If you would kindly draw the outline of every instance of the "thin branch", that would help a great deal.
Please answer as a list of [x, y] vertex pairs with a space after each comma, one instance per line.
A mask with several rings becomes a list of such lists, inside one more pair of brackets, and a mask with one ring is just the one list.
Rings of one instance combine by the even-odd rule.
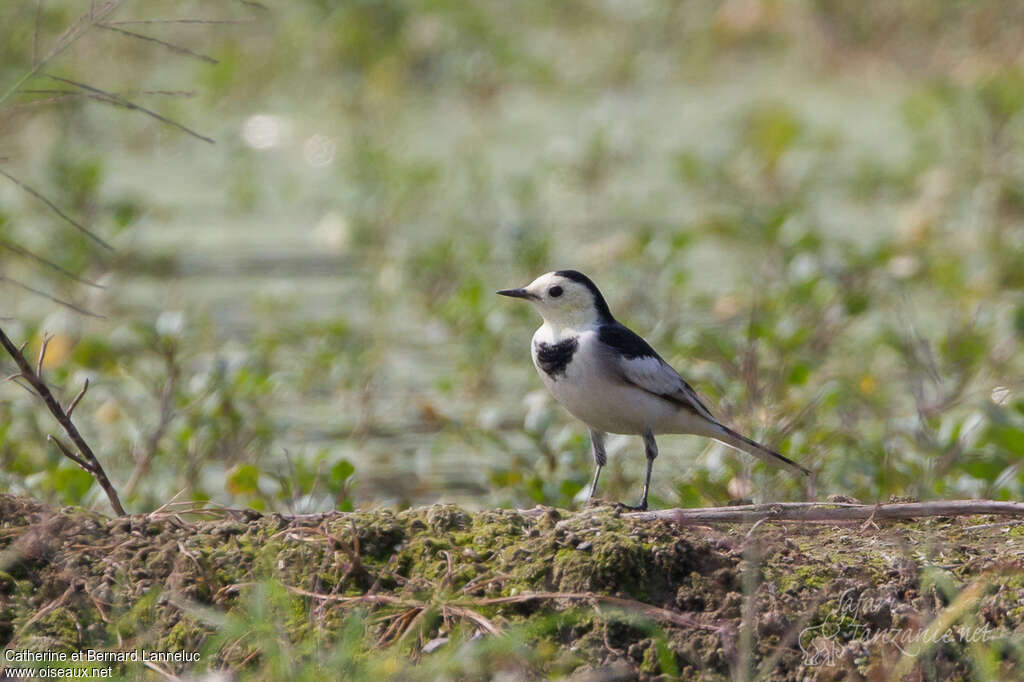
[[9, 381], [20, 387], [30, 394], [34, 396], [35, 394], [31, 387], [23, 382], [22, 378], [20, 373], [8, 378]]
[[[286, 589], [296, 594], [307, 597], [345, 604], [384, 604], [410, 607], [421, 605], [417, 602], [383, 594], [367, 594], [355, 596], [344, 596], [311, 592], [304, 589], [286, 585]], [[238, 588], [255, 584], [253, 583], [238, 583], [224, 588]]]
[[[49, 97], [25, 101], [10, 106], [9, 110], [16, 111], [40, 106], [65, 103], [69, 101], [89, 99], [119, 107], [120, 103], [107, 97], [91, 93], [55, 90], [39, 90], [33, 89], [18, 91], [25, 94], [59, 93]], [[151, 90], [149, 91], [134, 91], [117, 93], [120, 97], [127, 94], [144, 95], [158, 95], [178, 97], [195, 97], [195, 91], [175, 91]]]
[[72, 416], [74, 410], [86, 393], [89, 387], [89, 379], [87, 377], [81, 390], [69, 405], [66, 411], [68, 418]]
[[0, 343], [18, 366], [22, 376], [46, 405], [51, 413], [67, 434], [78, 451], [79, 455], [74, 455], [56, 438], [52, 439], [64, 454], [91, 473], [104, 490], [114, 511], [122, 517], [126, 514], [115, 489], [97, 458], [74, 424], [67, 412], [62, 408], [46, 384], [21, 352], [0, 328]]
[[90, 464], [70, 451], [70, 449], [58, 438], [52, 435], [48, 435], [47, 440], [55, 444], [62, 454], [73, 461], [90, 474], [95, 474], [90, 465]]
[[36, 367], [36, 375], [42, 378], [42, 368], [48, 346], [53, 337], [51, 334], [44, 334], [37, 360]]
[[247, 24], [256, 23], [252, 20], [222, 20], [200, 19], [152, 19], [150, 20], [127, 20], [104, 22], [108, 26], [131, 25], [160, 24]]
[[0, 239], [0, 247], [4, 248], [24, 257], [31, 259], [64, 275], [65, 276], [79, 283], [92, 287], [102, 289], [107, 288], [102, 285], [82, 278], [69, 271], [58, 264], [51, 261], [11, 242], [5, 239]]
[[120, 33], [124, 35], [148, 42], [152, 42], [160, 45], [176, 53], [197, 58], [212, 64], [219, 64], [218, 60], [208, 56], [188, 49], [156, 38], [120, 28], [111, 24], [97, 24], [98, 27], [109, 31]]
[[907, 520], [926, 517], [986, 515], [1024, 516], [1024, 502], [1009, 502], [985, 500], [946, 500], [940, 501], [886, 504], [881, 505], [821, 502], [796, 502], [690, 509], [673, 509], [627, 513], [623, 517], [639, 520], [670, 520], [681, 524], [694, 523], [748, 523], [762, 520], [777, 521], [847, 521], [869, 519]]
[[494, 635], [501, 635], [501, 629], [492, 621], [481, 614], [471, 609], [460, 606], [446, 605], [442, 608], [457, 617], [467, 619], [475, 623], [489, 634]]
[[101, 95], [109, 99], [112, 104], [139, 111], [173, 127], [177, 128], [190, 135], [211, 144], [216, 143], [213, 139], [202, 135], [181, 124], [138, 104], [132, 102], [117, 95], [86, 84], [56, 76], [47, 73], [48, 78], [71, 85], [86, 91]]
[[48, 206], [63, 219], [106, 249], [113, 251], [113, 247], [94, 233], [67, 215], [51, 201], [42, 194], [24, 183], [12, 175], [0, 168], [0, 174], [7, 178], [27, 192], [43, 202]]
[[[120, 97], [132, 95], [156, 95], [186, 97], [190, 98], [196, 96], [196, 91], [192, 90], [131, 90], [112, 93]], [[48, 89], [42, 88], [35, 88], [18, 90], [20, 94], [40, 94], [63, 95], [86, 96], [76, 90], [68, 90], [52, 88]], [[107, 100], [105, 96], [98, 99]]]
[[84, 315], [104, 320], [104, 316], [94, 313], [71, 302], [56, 297], [45, 292], [32, 287], [12, 278], [0, 274], [0, 282], [6, 282], [24, 290], [47, 299]]

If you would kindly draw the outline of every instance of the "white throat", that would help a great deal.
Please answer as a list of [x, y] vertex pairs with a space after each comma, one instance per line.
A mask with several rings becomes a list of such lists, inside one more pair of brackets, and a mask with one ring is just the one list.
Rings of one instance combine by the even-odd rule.
[[557, 315], [553, 315], [550, 311], [540, 310], [540, 306], [537, 306], [545, 325], [550, 331], [551, 337], [556, 341], [575, 336], [583, 332], [597, 328], [600, 324], [598, 314], [592, 309], [581, 309], [570, 311], [559, 310]]

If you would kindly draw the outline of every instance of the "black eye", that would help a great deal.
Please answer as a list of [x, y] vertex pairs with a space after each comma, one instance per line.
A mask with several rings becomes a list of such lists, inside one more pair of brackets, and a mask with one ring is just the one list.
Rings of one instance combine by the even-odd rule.
[[556, 285], [549, 289], [549, 295], [554, 298], [559, 297], [563, 294], [563, 290], [561, 286]]

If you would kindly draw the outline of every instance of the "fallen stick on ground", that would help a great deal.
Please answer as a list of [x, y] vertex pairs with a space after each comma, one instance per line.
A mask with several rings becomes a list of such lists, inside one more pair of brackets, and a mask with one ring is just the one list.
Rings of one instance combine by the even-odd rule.
[[762, 520], [799, 521], [904, 520], [928, 517], [984, 515], [996, 515], [1024, 517], [1024, 503], [983, 500], [936, 500], [938, 501], [880, 504], [865, 504], [830, 502], [791, 502], [691, 509], [672, 509], [625, 513], [623, 517], [644, 520], [669, 520], [681, 523], [705, 523], [720, 522], [735, 523], [754, 522]]

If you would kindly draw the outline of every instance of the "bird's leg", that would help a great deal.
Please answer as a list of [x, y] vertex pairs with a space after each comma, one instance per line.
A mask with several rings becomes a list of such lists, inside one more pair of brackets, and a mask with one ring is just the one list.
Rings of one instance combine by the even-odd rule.
[[596, 465], [596, 470], [592, 481], [588, 503], [592, 501], [594, 497], [600, 473], [607, 460], [604, 441], [605, 435], [604, 433], [591, 428], [590, 433], [594, 458]]
[[646, 511], [648, 507], [648, 496], [652, 473], [653, 463], [658, 454], [658, 447], [652, 430], [648, 427], [643, 434], [645, 447], [645, 451], [647, 462], [646, 476], [642, 499], [638, 507], [640, 511]]

